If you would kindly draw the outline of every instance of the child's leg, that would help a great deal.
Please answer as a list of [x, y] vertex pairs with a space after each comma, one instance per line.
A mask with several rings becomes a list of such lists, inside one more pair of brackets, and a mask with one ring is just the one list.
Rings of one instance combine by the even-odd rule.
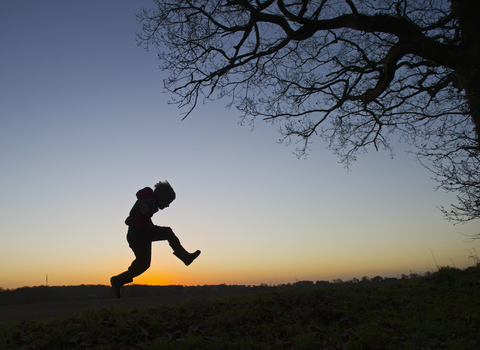
[[179, 249], [177, 248], [181, 247], [180, 241], [173, 231], [170, 227], [152, 226], [148, 231], [148, 239], [153, 242], [154, 241], [158, 241], [167, 240], [172, 248], [174, 250]]
[[118, 298], [122, 297], [121, 296], [120, 290], [123, 285], [129, 283], [131, 283], [133, 280], [129, 271], [126, 271], [116, 276], [113, 276], [110, 280], [110, 282], [114, 292], [114, 295]]
[[141, 231], [133, 229], [129, 229], [127, 237], [129, 244], [135, 255], [136, 259], [131, 264], [128, 270], [116, 276], [113, 276], [110, 281], [116, 297], [120, 299], [121, 295], [120, 290], [123, 285], [132, 282], [134, 277], [138, 276], [150, 267], [151, 255], [151, 241], [146, 238]]
[[192, 253], [187, 252], [181, 244], [178, 238], [170, 227], [153, 226], [149, 231], [149, 238], [153, 241], [167, 240], [172, 248], [174, 252], [173, 254], [177, 256], [181, 260], [188, 266], [195, 259], [202, 253], [198, 249], [196, 252]]
[[134, 253], [136, 258], [131, 264], [128, 270], [132, 278], [136, 277], [144, 272], [150, 267], [151, 261], [151, 252], [152, 248], [151, 245], [151, 241], [143, 240], [134, 242], [129, 240], [130, 246]]

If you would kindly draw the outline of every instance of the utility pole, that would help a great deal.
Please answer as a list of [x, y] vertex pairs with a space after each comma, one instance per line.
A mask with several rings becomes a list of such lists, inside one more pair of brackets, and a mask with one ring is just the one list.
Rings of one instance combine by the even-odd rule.
[[46, 286], [48, 286], [48, 272], [46, 275]]

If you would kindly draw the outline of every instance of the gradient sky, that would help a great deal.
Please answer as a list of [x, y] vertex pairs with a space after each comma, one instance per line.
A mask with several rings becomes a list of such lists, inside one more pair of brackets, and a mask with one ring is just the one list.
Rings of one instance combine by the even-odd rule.
[[479, 243], [466, 243], [463, 234], [478, 234], [478, 221], [456, 226], [444, 219], [438, 207], [455, 202], [455, 196], [434, 190], [436, 184], [429, 173], [406, 151], [407, 145], [397, 144], [393, 161], [388, 153], [372, 151], [360, 157], [348, 173], [320, 139], [316, 140], [307, 159], [297, 159], [293, 153], [295, 146], [280, 145], [276, 126], [260, 122], [253, 128], [237, 125], [239, 112], [226, 108], [223, 100], [202, 105], [184, 121], [176, 106], [167, 104], [170, 95], [163, 93], [162, 79], [167, 75], [160, 70], [156, 52], [137, 47], [134, 34], [141, 29], [134, 16], [143, 7], [154, 6], [151, 0], [16, 1], [0, 2], [0, 288], [45, 285], [47, 273], [50, 285], [108, 284], [110, 277], [123, 271], [129, 266], [134, 256], [125, 239], [127, 228], [123, 223], [135, 199], [135, 191], [167, 179], [177, 192], [177, 201], [153, 217], [157, 225], [171, 227], [188, 250], [202, 249], [202, 255], [188, 268], [177, 259], [166, 242], [154, 242], [152, 267], [134, 283], [195, 285], [216, 284], [278, 284], [306, 280], [330, 280], [421, 273], [446, 265], [464, 268], [474, 263], [469, 257]]

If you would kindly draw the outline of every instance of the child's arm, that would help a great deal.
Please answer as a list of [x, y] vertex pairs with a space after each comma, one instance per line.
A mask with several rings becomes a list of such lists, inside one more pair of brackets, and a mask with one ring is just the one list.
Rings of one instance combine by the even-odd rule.
[[141, 205], [139, 209], [139, 210], [142, 214], [146, 214], [150, 211], [150, 207], [146, 204], [145, 203]]

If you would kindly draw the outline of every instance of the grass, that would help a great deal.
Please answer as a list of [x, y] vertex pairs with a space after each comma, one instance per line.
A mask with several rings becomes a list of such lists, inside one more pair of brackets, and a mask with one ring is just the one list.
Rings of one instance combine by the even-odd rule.
[[465, 270], [442, 266], [437, 271], [418, 278], [389, 283], [377, 283], [336, 284], [305, 289], [299, 288], [290, 288], [277, 291], [230, 298], [207, 300], [192, 299], [177, 305], [139, 308], [122, 310], [107, 308], [100, 310], [83, 312], [55, 319], [34, 321], [6, 322], [0, 325], [0, 349], [224, 349], [423, 349], [453, 349], [464, 350], [480, 348], [480, 264]]

